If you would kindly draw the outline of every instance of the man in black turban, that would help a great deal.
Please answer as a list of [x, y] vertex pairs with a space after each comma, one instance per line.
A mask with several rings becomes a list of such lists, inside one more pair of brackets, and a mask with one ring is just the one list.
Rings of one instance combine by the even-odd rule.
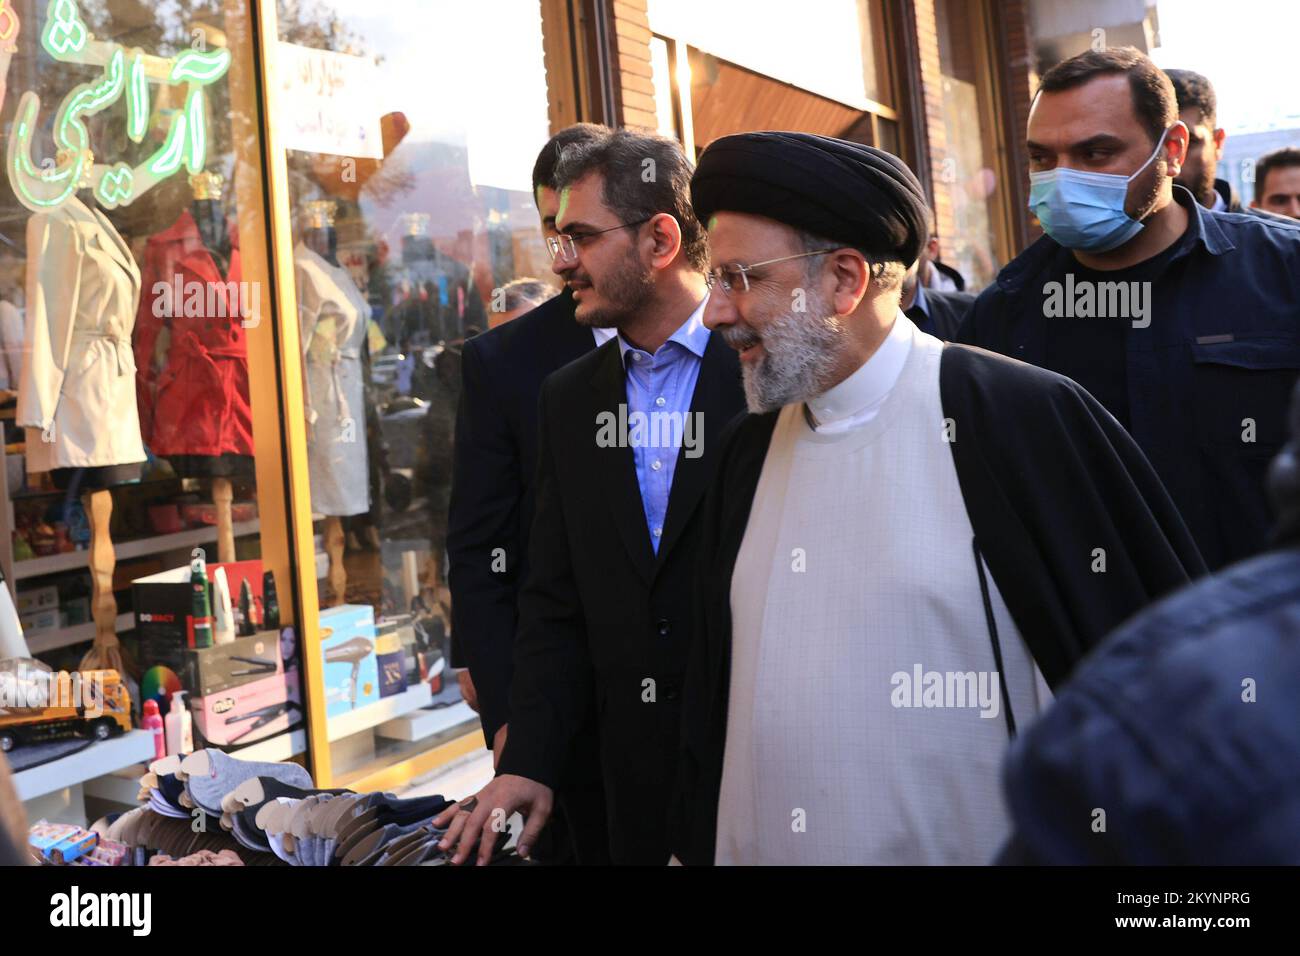
[[865, 146], [808, 134], [765, 132], [724, 137], [704, 151], [692, 181], [692, 205], [709, 232], [711, 289], [704, 322], [740, 352], [748, 410], [722, 437], [716, 476], [700, 515], [699, 613], [682, 705], [683, 751], [672, 823], [674, 852], [687, 863], [983, 863], [992, 861], [1010, 829], [998, 782], [1009, 739], [1033, 721], [1084, 654], [1115, 625], [1205, 569], [1186, 529], [1139, 448], [1089, 393], [1066, 378], [988, 352], [946, 344], [918, 330], [899, 309], [901, 280], [927, 237], [927, 210], [920, 185], [896, 156]]

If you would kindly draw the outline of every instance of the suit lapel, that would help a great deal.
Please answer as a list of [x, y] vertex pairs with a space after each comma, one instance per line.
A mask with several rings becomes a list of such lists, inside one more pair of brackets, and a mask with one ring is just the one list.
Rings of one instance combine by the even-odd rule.
[[596, 342], [591, 329], [578, 323], [573, 315], [575, 307], [570, 294], [567, 289], [556, 297], [557, 306], [555, 311], [552, 334], [548, 334], [546, 339], [551, 355], [553, 369], [558, 369], [584, 355], [596, 347]]
[[611, 447], [601, 447], [595, 443], [598, 415], [608, 411], [618, 418], [620, 405], [627, 404], [625, 376], [617, 338], [600, 347], [603, 354], [591, 383], [593, 390], [592, 415], [581, 427], [590, 428], [598, 466], [592, 482], [603, 489], [614, 523], [638, 573], [647, 584], [652, 581], [654, 570], [654, 553], [650, 541], [639, 484], [636, 476], [633, 450], [622, 440]]
[[692, 421], [702, 423], [702, 430], [695, 433], [696, 457], [689, 457], [684, 443], [679, 454], [673, 478], [663, 536], [657, 555], [656, 568], [662, 567], [668, 555], [681, 536], [708, 485], [716, 448], [715, 444], [723, 428], [741, 409], [742, 392], [738, 357], [719, 335], [711, 334], [703, 356], [690, 411]]

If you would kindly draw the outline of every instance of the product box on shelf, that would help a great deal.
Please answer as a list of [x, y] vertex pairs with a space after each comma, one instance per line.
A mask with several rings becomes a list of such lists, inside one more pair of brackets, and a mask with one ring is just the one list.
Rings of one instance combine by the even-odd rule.
[[92, 618], [89, 597], [80, 597], [65, 601], [60, 607], [61, 627], [72, 627], [90, 622]]
[[42, 587], [19, 590], [17, 594], [16, 608], [20, 616], [31, 614], [50, 609], [57, 609], [60, 603], [57, 585], [48, 585]]
[[342, 715], [379, 700], [379, 676], [376, 649], [378, 638], [375, 625], [373, 608], [368, 605], [349, 605], [345, 604], [320, 611], [321, 646], [324, 659], [324, 676], [327, 716]]
[[[157, 658], [154, 662], [172, 667], [183, 664], [181, 652], [184, 648], [192, 648], [194, 643], [189, 565], [138, 578], [132, 582], [133, 602], [137, 633], [143, 654]], [[260, 609], [262, 602], [262, 563], [259, 559], [239, 562], [208, 564], [209, 595], [216, 568], [224, 568], [231, 591], [232, 608], [238, 607], [242, 581], [248, 580], [256, 607]]]
[[185, 683], [195, 697], [204, 697], [275, 675], [283, 675], [280, 647], [280, 634], [275, 631], [262, 631], [248, 637], [236, 638], [232, 643], [216, 644], [206, 648], [185, 650], [186, 668]]
[[405, 653], [396, 621], [382, 620], [376, 624], [376, 650], [379, 692], [381, 699], [403, 693], [407, 686]]
[[29, 834], [29, 846], [37, 857], [57, 864], [70, 863], [95, 849], [99, 839], [98, 833], [70, 824], [47, 823], [43, 820], [31, 827]]
[[[190, 569], [185, 566], [134, 580], [133, 589], [140, 662], [164, 712], [170, 705], [169, 694], [178, 687], [188, 692], [187, 704], [194, 720], [196, 743], [237, 747], [272, 736], [303, 723], [293, 628], [258, 630], [255, 634], [201, 648], [194, 647]], [[210, 587], [218, 569], [224, 569], [232, 594], [232, 606], [237, 608], [241, 584], [247, 579], [257, 609], [262, 605], [262, 565], [260, 560], [207, 565]]]
[[60, 616], [57, 608], [36, 611], [20, 615], [20, 623], [24, 632], [35, 632], [49, 630], [57, 630], [60, 625]]
[[219, 746], [240, 746], [273, 736], [301, 723], [302, 713], [298, 682], [294, 676], [281, 673], [231, 687], [194, 700], [191, 707], [197, 739]]

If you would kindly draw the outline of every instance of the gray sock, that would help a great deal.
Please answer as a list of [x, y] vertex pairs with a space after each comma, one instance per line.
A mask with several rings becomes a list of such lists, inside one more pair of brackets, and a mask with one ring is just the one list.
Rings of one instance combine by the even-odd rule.
[[187, 777], [186, 787], [195, 802], [215, 815], [220, 815], [222, 799], [244, 781], [259, 776], [272, 777], [289, 786], [310, 790], [314, 785], [309, 773], [301, 766], [291, 763], [272, 763], [243, 761], [214, 748], [209, 748], [207, 752], [209, 763], [208, 775]]

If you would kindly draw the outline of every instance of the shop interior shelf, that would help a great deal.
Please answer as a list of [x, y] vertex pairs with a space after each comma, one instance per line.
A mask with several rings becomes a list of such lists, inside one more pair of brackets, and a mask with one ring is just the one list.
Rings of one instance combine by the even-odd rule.
[[453, 705], [445, 708], [415, 711], [388, 721], [378, 727], [376, 733], [383, 738], [412, 742], [422, 740], [478, 717], [465, 701], [460, 701]]
[[430, 703], [432, 696], [430, 686], [422, 682], [410, 687], [401, 694], [391, 696], [347, 713], [328, 717], [327, 736], [331, 742], [336, 741], [368, 729], [376, 727]]
[[[26, 632], [25, 639], [32, 654], [36, 655], [84, 642], [94, 640], [96, 627], [93, 621], [70, 627]], [[116, 633], [121, 634], [135, 627], [134, 613], [118, 614], [115, 624]]]
[[232, 756], [245, 761], [262, 762], [278, 762], [285, 761], [307, 750], [305, 729], [296, 729], [275, 736], [243, 748], [230, 751]]
[[53, 761], [14, 774], [13, 779], [18, 799], [25, 801], [108, 774], [127, 766], [149, 760], [154, 752], [152, 733], [144, 730], [133, 730], [121, 736], [94, 743], [89, 747]]
[[[11, 504], [41, 499], [66, 496], [69, 491], [53, 488], [45, 490], [26, 490], [11, 494], [10, 499]], [[138, 494], [139, 489], [152, 486], [175, 485], [177, 480], [173, 477], [166, 477], [133, 482], [129, 487]]]
[[[181, 532], [116, 543], [113, 548], [118, 561], [179, 549], [190, 548], [215, 541], [217, 534], [216, 526], [205, 526]], [[14, 565], [14, 578], [18, 580], [87, 567], [89, 551], [84, 549], [75, 551], [18, 561]], [[233, 532], [236, 537], [255, 534], [259, 531], [260, 521], [256, 518], [250, 521], [233, 523]]]

